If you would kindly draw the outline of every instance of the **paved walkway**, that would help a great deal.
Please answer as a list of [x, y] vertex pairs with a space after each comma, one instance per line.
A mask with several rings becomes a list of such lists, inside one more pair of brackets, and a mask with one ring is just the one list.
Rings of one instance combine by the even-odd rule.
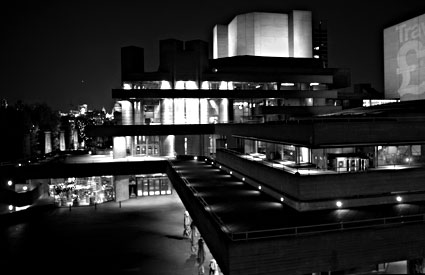
[[[191, 255], [189, 239], [182, 239], [184, 207], [175, 190], [172, 195], [152, 197], [141, 197], [123, 202], [120, 208], [118, 203], [113, 202], [91, 207], [65, 208], [51, 210], [31, 219], [27, 222], [5, 227], [0, 227], [0, 237], [1, 251], [0, 260], [1, 274], [21, 274], [25, 272], [44, 274], [121, 274], [194, 275], [198, 274], [198, 268], [196, 262], [196, 256]], [[208, 265], [211, 255], [206, 246], [205, 274], [208, 274]], [[5, 271], [8, 266], [9, 273]]]

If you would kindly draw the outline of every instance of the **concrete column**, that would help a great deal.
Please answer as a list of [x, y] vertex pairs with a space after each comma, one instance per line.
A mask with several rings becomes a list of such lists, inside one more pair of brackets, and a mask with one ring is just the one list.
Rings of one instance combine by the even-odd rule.
[[64, 131], [60, 131], [59, 143], [60, 147], [60, 151], [64, 151], [66, 150], [65, 141], [65, 133]]
[[178, 98], [174, 99], [174, 124], [184, 124], [186, 123], [185, 110], [185, 99], [181, 98]]
[[115, 176], [113, 177], [115, 192], [115, 199], [117, 202], [130, 199], [129, 198], [129, 176], [127, 175], [118, 175], [120, 176]]
[[113, 157], [114, 159], [118, 158], [122, 158], [126, 157], [126, 138], [121, 136], [119, 137], [113, 137]]
[[45, 154], [52, 152], [51, 134], [51, 132], [50, 131], [46, 131], [44, 132], [45, 136], [44, 149], [44, 153], [47, 153]]
[[189, 124], [199, 124], [200, 120], [199, 109], [199, 100], [197, 99], [187, 98], [189, 99], [185, 99], [186, 106], [185, 110], [186, 108], [185, 114], [186, 112], [186, 123]]
[[161, 156], [174, 156], [175, 150], [175, 136], [173, 135], [168, 135], [166, 136], [162, 136], [160, 137], [162, 141], [160, 146], [161, 150]]
[[209, 123], [208, 118], [208, 100], [204, 98], [201, 98], [199, 104], [200, 120], [200, 124], [207, 124]]
[[229, 104], [228, 99], [224, 98], [222, 99], [221, 99], [219, 107], [219, 122], [222, 123], [227, 123], [228, 121], [228, 106]]
[[78, 139], [78, 132], [75, 128], [73, 131], [73, 149], [76, 150], [77, 150], [79, 146]]
[[122, 125], [132, 125], [134, 124], [133, 115], [133, 108], [132, 103], [126, 100], [122, 100], [124, 101], [120, 101], [122, 109]]
[[161, 110], [160, 112], [161, 124], [173, 124], [174, 120], [173, 113], [173, 99], [167, 98], [165, 98], [161, 100]]
[[136, 101], [132, 104], [134, 104], [134, 124], [137, 125], [142, 125], [143, 123], [143, 114], [141, 109], [142, 105], [141, 106], [141, 101]]
[[190, 155], [201, 155], [201, 145], [200, 136], [196, 135], [189, 135], [191, 136], [187, 136], [187, 154]]

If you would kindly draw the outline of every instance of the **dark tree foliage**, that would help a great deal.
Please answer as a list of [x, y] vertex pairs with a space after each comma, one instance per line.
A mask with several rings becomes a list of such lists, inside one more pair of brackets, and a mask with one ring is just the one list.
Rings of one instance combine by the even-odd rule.
[[51, 131], [53, 143], [53, 150], [56, 150], [58, 146], [58, 140], [60, 121], [59, 113], [54, 111], [46, 103], [38, 103], [29, 105], [19, 101], [13, 106], [5, 106], [0, 109], [0, 137], [3, 148], [0, 154], [0, 161], [13, 161], [38, 155], [44, 153], [44, 131]]

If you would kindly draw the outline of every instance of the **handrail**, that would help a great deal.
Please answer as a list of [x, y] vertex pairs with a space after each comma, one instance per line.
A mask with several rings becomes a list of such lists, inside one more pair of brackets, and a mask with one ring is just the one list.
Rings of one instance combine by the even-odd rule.
[[205, 210], [209, 209], [211, 211], [207, 211], [218, 224], [221, 228], [222, 230], [225, 229], [225, 233], [229, 236], [230, 230], [226, 224], [222, 221], [220, 217], [219, 217], [212, 211], [211, 210], [211, 206], [204, 200], [202, 196], [200, 196], [198, 192], [190, 183], [187, 179], [187, 178], [182, 175], [175, 167], [169, 159], [168, 161], [170, 165], [183, 181], [188, 189], [189, 189], [203, 206]]
[[357, 229], [403, 224], [418, 223], [425, 222], [425, 214], [416, 214], [412, 215], [380, 218], [376, 219], [370, 219], [355, 221], [340, 222], [307, 226], [301, 226], [263, 230], [258, 230], [241, 232], [231, 233], [231, 239], [235, 241], [243, 240], [258, 239], [287, 236], [295, 236], [319, 233], [341, 231]]

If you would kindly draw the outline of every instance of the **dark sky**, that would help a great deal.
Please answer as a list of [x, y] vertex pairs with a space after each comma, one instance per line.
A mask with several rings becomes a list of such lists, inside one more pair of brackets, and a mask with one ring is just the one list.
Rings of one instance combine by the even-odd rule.
[[54, 109], [65, 111], [84, 103], [88, 104], [90, 109], [98, 109], [105, 107], [109, 113], [113, 105], [111, 89], [120, 87], [120, 49], [123, 46], [133, 45], [145, 48], [145, 71], [153, 71], [157, 69], [159, 39], [174, 38], [183, 40], [202, 39], [210, 42], [212, 38], [212, 27], [218, 23], [227, 24], [238, 14], [257, 11], [268, 12], [287, 12], [294, 9], [312, 10], [314, 21], [321, 20], [327, 23], [329, 48], [329, 67], [351, 68], [353, 83], [371, 83], [378, 91], [383, 91], [382, 33], [384, 28], [421, 14], [425, 13], [425, 0], [386, 1], [364, 0], [309, 0], [288, 0], [284, 1], [268, 0], [249, 1], [245, 0], [221, 0], [206, 2], [198, 0], [180, 1], [142, 0], [92, 1], [21, 1], [17, 0], [7, 6], [3, 5], [0, 10], [1, 47], [0, 56], [1, 60], [0, 97], [8, 99], [9, 104], [13, 104], [19, 99], [26, 103], [45, 102]]

